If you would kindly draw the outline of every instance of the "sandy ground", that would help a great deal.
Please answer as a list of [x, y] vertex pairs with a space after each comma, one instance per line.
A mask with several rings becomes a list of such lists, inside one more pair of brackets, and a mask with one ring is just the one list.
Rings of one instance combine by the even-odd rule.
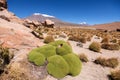
[[[94, 41], [100, 42], [102, 40], [100, 39], [96, 39], [96, 36], [94, 36], [91, 41], [92, 42], [88, 42], [85, 44], [83, 44], [83, 48], [75, 45], [78, 43], [74, 41], [69, 41], [73, 49], [73, 50], [76, 54], [80, 54], [82, 53], [86, 54], [89, 60], [90, 61], [86, 63], [82, 63], [82, 68], [81, 72], [78, 76], [74, 77], [69, 76], [69, 75], [63, 78], [64, 79], [58, 79], [61, 80], [109, 80], [107, 76], [109, 73], [110, 75], [110, 72], [112, 69], [113, 68], [103, 67], [100, 65], [98, 65], [92, 62], [96, 59], [96, 58], [101, 56], [102, 57], [109, 58], [113, 57], [118, 58], [119, 62], [120, 60], [120, 50], [118, 51], [113, 51], [102, 49], [100, 53], [94, 52], [89, 50], [88, 48], [90, 44]], [[50, 76], [49, 76], [44, 80], [58, 80], [54, 78]], [[62, 40], [66, 40], [68, 39], [58, 38]], [[117, 68], [119, 69], [120, 68], [120, 64]]]
[[[27, 57], [28, 52], [33, 48], [39, 46], [43, 45], [43, 40], [40, 40], [36, 38], [31, 33], [30, 34], [31, 30], [22, 25], [15, 23], [8, 22], [4, 20], [0, 19], [0, 42], [4, 42], [6, 46], [10, 46], [8, 47], [13, 48], [18, 49], [18, 50], [15, 55], [15, 56], [12, 61], [11, 66], [15, 66], [17, 64], [21, 66], [18, 66], [18, 69], [24, 69], [22, 70], [26, 73], [25, 74], [29, 75], [29, 80], [58, 80], [58, 79], [56, 79], [46, 73], [45, 68], [43, 70], [42, 67], [38, 67], [32, 68], [33, 65], [28, 62]], [[100, 53], [94, 52], [89, 50], [88, 48], [91, 43], [92, 42], [95, 41], [100, 42], [101, 40], [102, 39], [97, 39], [95, 35], [91, 41], [91, 42], [87, 42], [86, 44], [83, 44], [83, 47], [76, 46], [77, 42], [73, 41], [69, 41], [73, 49], [73, 52], [77, 54], [79, 54], [83, 53], [87, 55], [89, 60], [89, 62], [85, 63], [83, 63], [81, 73], [77, 76], [75, 77], [67, 76], [62, 79], [59, 79], [60, 80], [109, 80], [107, 76], [110, 72], [112, 69], [113, 68], [103, 67], [99, 65], [94, 64], [93, 62], [97, 57], [101, 56], [106, 58], [117, 57], [119, 60], [120, 62], [120, 50], [118, 51], [113, 51], [102, 49]], [[67, 38], [57, 38], [60, 39], [67, 40]], [[40, 79], [40, 77], [44, 76], [45, 73], [45, 78]], [[120, 70], [120, 65], [116, 68], [119, 68]], [[38, 72], [37, 68], [40, 69]], [[5, 80], [7, 79], [3, 79], [1, 80]], [[35, 76], [35, 79], [34, 78]]]

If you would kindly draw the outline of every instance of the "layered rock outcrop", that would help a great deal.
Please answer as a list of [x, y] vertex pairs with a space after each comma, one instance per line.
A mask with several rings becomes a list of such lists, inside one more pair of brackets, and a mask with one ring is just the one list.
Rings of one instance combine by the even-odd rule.
[[7, 1], [5, 0], [0, 0], [0, 11], [3, 11], [1, 10], [7, 9]]
[[43, 22], [45, 23], [42, 23], [44, 27], [53, 28], [54, 28], [54, 22], [48, 19], [47, 19]]

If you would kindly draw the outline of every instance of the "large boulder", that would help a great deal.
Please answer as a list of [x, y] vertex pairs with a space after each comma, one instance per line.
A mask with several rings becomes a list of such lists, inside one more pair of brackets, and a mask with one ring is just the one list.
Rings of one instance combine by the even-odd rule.
[[32, 29], [39, 28], [41, 26], [43, 25], [39, 22], [37, 21], [32, 21], [28, 19], [25, 19], [23, 25]]
[[45, 23], [42, 23], [44, 27], [53, 28], [54, 28], [54, 22], [48, 19], [47, 19], [43, 22]]
[[0, 11], [3, 11], [1, 10], [7, 9], [7, 1], [5, 0], [0, 0]]

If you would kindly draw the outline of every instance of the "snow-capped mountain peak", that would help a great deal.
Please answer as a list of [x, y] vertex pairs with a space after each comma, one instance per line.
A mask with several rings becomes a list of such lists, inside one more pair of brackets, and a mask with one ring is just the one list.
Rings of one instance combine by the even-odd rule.
[[33, 15], [41, 15], [45, 17], [49, 17], [54, 18], [56, 17], [50, 15], [38, 13], [34, 13]]

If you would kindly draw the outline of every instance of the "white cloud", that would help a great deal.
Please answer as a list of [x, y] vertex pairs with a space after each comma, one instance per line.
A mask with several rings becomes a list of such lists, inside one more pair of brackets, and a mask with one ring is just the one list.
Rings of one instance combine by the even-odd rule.
[[41, 15], [45, 17], [53, 17], [53, 18], [55, 17], [50, 15], [38, 13], [34, 13], [34, 15]]
[[80, 22], [82, 23], [78, 23], [81, 24], [87, 24], [87, 22]]

